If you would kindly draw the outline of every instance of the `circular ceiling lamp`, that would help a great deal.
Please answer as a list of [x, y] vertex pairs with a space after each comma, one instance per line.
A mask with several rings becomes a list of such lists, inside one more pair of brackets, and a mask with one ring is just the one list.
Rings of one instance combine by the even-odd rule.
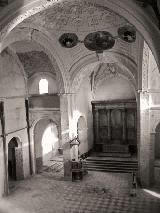
[[119, 38], [120, 38], [124, 41], [130, 43], [132, 43], [136, 41], [136, 31], [134, 27], [129, 25], [125, 25], [127, 26], [120, 27], [118, 30], [118, 34]]
[[62, 47], [69, 48], [71, 48], [77, 45], [78, 41], [78, 36], [74, 33], [65, 33], [61, 35], [59, 39], [59, 41]]
[[84, 40], [84, 44], [86, 48], [92, 51], [100, 52], [104, 52], [102, 51], [110, 49], [114, 46], [115, 43], [115, 40], [113, 36], [108, 32], [104, 31], [98, 31], [96, 32], [90, 33], [86, 36]]

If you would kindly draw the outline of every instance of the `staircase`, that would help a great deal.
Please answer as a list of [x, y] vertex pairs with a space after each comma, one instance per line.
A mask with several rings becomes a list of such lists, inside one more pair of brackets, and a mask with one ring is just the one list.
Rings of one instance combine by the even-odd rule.
[[99, 157], [87, 157], [86, 160], [85, 165], [87, 170], [90, 171], [94, 171], [111, 172], [124, 173], [128, 173], [137, 172], [138, 170], [138, 161], [135, 159], [130, 159], [128, 158], [127, 160], [122, 158], [123, 159], [117, 158], [119, 159], [113, 158], [114, 159], [107, 158], [109, 159], [105, 158], [106, 159]]

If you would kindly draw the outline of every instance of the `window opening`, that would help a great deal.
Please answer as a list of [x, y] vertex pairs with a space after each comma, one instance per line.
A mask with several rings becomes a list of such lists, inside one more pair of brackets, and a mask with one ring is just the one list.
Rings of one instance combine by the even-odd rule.
[[41, 79], [39, 82], [39, 94], [43, 94], [48, 93], [48, 81], [45, 79]]

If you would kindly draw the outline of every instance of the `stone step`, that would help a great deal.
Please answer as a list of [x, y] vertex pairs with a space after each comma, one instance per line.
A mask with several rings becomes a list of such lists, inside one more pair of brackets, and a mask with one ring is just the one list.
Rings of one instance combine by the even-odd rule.
[[139, 168], [135, 165], [136, 166], [131, 166], [125, 165], [127, 166], [121, 165], [113, 165], [115, 164], [109, 165], [103, 165], [99, 164], [101, 165], [95, 164], [86, 164], [86, 167], [91, 168], [89, 167], [96, 168], [105, 168], [103, 169], [110, 168], [115, 168], [120, 169], [118, 168], [123, 169], [136, 169]]
[[138, 161], [135, 159], [129, 160], [118, 159], [115, 158], [111, 159], [104, 158], [106, 159], [104, 159], [100, 157], [88, 157], [85, 162], [85, 166], [87, 170], [91, 171], [95, 171], [112, 172], [119, 172], [130, 173], [138, 171]]
[[107, 145], [109, 144], [103, 144], [103, 152], [111, 154], [111, 153], [115, 154], [114, 153], [120, 154], [119, 153], [125, 154], [129, 154], [129, 149], [128, 145], [113, 144]]
[[99, 168], [87, 168], [88, 171], [94, 171], [107, 172], [122, 173], [128, 173], [137, 172], [137, 169], [133, 170], [134, 169], [129, 170], [128, 168], [128, 170], [120, 169], [116, 169], [110, 168], [112, 169], [106, 168], [105, 169]]
[[109, 163], [124, 164], [137, 164], [138, 166], [138, 161], [135, 160], [133, 161], [117, 160], [115, 159], [116, 160], [112, 159], [102, 159], [98, 158], [96, 159], [92, 158], [88, 158], [87, 157], [86, 162], [101, 163]]
[[109, 166], [124, 167], [138, 167], [138, 164], [119, 164], [121, 163], [117, 164], [111, 162], [109, 163], [97, 163], [93, 162], [95, 163], [91, 162], [86, 162], [87, 167], [88, 166], [93, 166], [91, 165], [104, 167]]
[[98, 152], [97, 157], [114, 157], [127, 158], [131, 157], [131, 154], [129, 153], [115, 153], [117, 152], [113, 153], [109, 153], [105, 152], [106, 153], [102, 152], [104, 153], [99, 153]]

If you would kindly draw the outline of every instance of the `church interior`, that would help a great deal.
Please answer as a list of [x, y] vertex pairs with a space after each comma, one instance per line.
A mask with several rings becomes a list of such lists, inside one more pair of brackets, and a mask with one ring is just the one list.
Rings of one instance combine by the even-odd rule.
[[63, 213], [68, 212], [79, 213], [110, 212], [114, 213], [123, 212], [151, 212], [156, 213], [160, 212], [160, 0], [0, 0], [0, 213], [10, 213], [11, 209], [21, 213]]

